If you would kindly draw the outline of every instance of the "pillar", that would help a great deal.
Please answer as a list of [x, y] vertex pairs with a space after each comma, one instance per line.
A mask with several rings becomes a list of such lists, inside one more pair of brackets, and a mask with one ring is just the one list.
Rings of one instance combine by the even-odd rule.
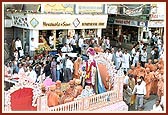
[[119, 37], [121, 35], [122, 25], [119, 25], [118, 32]]
[[44, 13], [45, 12], [44, 9], [45, 4], [42, 3], [41, 6], [41, 13]]
[[97, 32], [98, 37], [101, 37], [102, 31], [102, 30], [103, 29], [99, 28], [98, 27]]
[[79, 14], [79, 8], [78, 4], [75, 4], [74, 9], [75, 11], [74, 12], [75, 14]]
[[[39, 30], [30, 30], [29, 37], [29, 45], [32, 37], [33, 37], [36, 44], [37, 43], [38, 45], [39, 41]], [[30, 48], [29, 46], [29, 50], [30, 52]]]
[[142, 27], [139, 27], [138, 30], [138, 41], [142, 39], [143, 34]]
[[107, 14], [108, 13], [107, 10], [108, 12], [107, 5], [108, 4], [103, 4], [103, 8], [104, 12], [103, 10], [104, 14]]
[[85, 36], [85, 29], [82, 29], [81, 32], [81, 34], [84, 38]]

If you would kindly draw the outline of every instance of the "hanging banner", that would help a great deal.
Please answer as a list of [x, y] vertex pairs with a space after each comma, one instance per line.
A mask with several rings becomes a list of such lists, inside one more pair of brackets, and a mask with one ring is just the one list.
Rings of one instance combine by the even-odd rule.
[[164, 27], [164, 21], [149, 21], [148, 23], [148, 27]]
[[124, 13], [130, 16], [135, 16], [142, 15], [143, 5], [139, 7], [134, 9], [126, 9]]
[[106, 28], [107, 24], [107, 21], [108, 15], [75, 15], [65, 14], [67, 15], [61, 14], [56, 14], [58, 15], [52, 14], [26, 14], [28, 15], [22, 17], [16, 16], [12, 16], [14, 17], [12, 21], [13, 26], [30, 29], [51, 30], [50, 29], [58, 30], [56, 29], [91, 29]]
[[114, 24], [125, 25], [130, 25], [130, 20], [117, 19], [115, 19], [114, 22]]
[[29, 28], [28, 20], [27, 16], [18, 15], [16, 16], [12, 16], [12, 26], [14, 26], [24, 28]]
[[79, 4], [78, 7], [79, 13], [83, 14], [84, 13], [103, 13], [103, 4], [96, 4], [92, 3], [94, 4], [90, 3], [82, 3], [84, 4]]
[[110, 14], [117, 14], [118, 10], [117, 6], [116, 5], [108, 4], [107, 5], [107, 13]]
[[164, 20], [164, 14], [151, 14], [150, 19], [151, 20]]
[[130, 26], [138, 26], [138, 21], [131, 20], [130, 22]]
[[73, 14], [74, 12], [74, 4], [67, 4], [57, 3], [55, 4], [48, 4], [44, 5], [44, 12], [49, 13], [47, 12], [54, 13], [64, 13], [62, 14], [66, 13], [70, 13]]

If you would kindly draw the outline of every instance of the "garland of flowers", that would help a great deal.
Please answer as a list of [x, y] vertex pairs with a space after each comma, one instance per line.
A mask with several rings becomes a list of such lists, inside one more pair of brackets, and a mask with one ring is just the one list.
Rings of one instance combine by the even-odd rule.
[[100, 63], [104, 65], [105, 65], [108, 71], [107, 71], [110, 77], [109, 82], [112, 86], [114, 89], [114, 87], [115, 83], [114, 85], [115, 81], [114, 83], [116, 77], [118, 76], [117, 71], [115, 68], [114, 64], [112, 63], [114, 62], [112, 62], [106, 58], [104, 54], [102, 53], [98, 53], [100, 54], [95, 55], [94, 59], [98, 62], [96, 63]]
[[93, 64], [93, 62], [91, 62], [90, 66], [88, 66], [88, 62], [86, 62], [86, 75], [85, 79], [89, 78], [90, 74]]

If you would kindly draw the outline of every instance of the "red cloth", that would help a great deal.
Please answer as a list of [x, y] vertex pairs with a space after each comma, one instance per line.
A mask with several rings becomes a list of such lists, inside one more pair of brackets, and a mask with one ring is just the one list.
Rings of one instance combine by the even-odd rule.
[[36, 111], [37, 109], [37, 108], [32, 106], [33, 93], [32, 90], [34, 89], [28, 88], [22, 88], [24, 89], [20, 89], [16, 91], [11, 94], [11, 110], [16, 111], [25, 111], [23, 110], [28, 111]]

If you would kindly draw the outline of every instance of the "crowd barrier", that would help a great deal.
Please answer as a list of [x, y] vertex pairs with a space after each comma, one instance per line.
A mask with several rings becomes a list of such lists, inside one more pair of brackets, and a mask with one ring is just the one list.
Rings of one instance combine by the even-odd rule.
[[48, 107], [47, 104], [47, 96], [45, 96], [38, 98], [37, 105], [37, 111], [68, 111], [93, 111], [100, 108], [114, 104], [118, 102], [124, 101], [123, 100], [123, 93], [122, 95], [123, 89], [123, 77], [118, 77], [117, 76], [116, 81], [118, 81], [113, 89], [114, 90], [108, 91], [103, 93], [88, 97], [77, 100], [63, 104], [53, 107]]

